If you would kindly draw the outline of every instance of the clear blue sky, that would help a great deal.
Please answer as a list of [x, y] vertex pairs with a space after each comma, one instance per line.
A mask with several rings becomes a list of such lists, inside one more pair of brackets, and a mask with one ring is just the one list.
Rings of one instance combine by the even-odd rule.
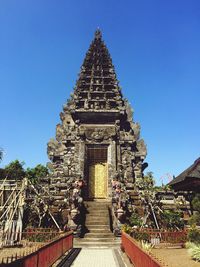
[[111, 54], [124, 96], [128, 98], [134, 109], [134, 121], [141, 123], [141, 135], [144, 139], [148, 148], [148, 155], [146, 160], [149, 164], [147, 171], [153, 171], [158, 182], [161, 183], [161, 177], [167, 173], [177, 175], [192, 163], [200, 154], [200, 6], [200, 0], [103, 0], [99, 1], [91, 0], [28, 0], [0, 0], [0, 95], [1, 99], [0, 110], [0, 146], [5, 150], [5, 156], [0, 166], [3, 167], [11, 161], [17, 159], [26, 163], [25, 167], [32, 167], [39, 163], [45, 164], [48, 160], [46, 150], [46, 145], [50, 138], [55, 136], [56, 124], [60, 122], [59, 115], [64, 104], [72, 91], [85, 55], [97, 27], [101, 28], [104, 40]]

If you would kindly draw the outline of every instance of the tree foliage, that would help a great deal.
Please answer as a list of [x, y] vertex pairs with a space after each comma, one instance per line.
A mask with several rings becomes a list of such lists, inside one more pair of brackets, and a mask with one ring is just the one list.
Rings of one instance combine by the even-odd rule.
[[191, 216], [190, 220], [190, 224], [193, 225], [200, 225], [200, 194], [196, 194], [193, 199], [192, 202], [192, 206], [194, 211], [195, 211], [193, 215]]
[[21, 162], [18, 160], [14, 160], [16, 161], [13, 161], [4, 168], [4, 172], [8, 179], [16, 180], [20, 180], [24, 178], [25, 176], [25, 171], [23, 167], [24, 163], [25, 162]]
[[37, 183], [39, 179], [47, 176], [49, 172], [49, 169], [46, 167], [40, 164], [39, 163], [36, 167], [32, 168], [27, 168], [26, 172], [26, 176], [31, 182], [35, 184], [36, 183]]
[[194, 210], [200, 213], [200, 194], [196, 194], [192, 201], [192, 205]]
[[139, 182], [138, 180], [138, 184], [137, 184], [140, 189], [143, 190], [153, 190], [155, 183], [155, 179], [153, 175], [153, 172], [148, 172], [144, 175], [143, 180], [142, 178]]
[[4, 169], [0, 169], [0, 179], [4, 179], [6, 177], [11, 180], [21, 180], [25, 177], [27, 177], [31, 182], [35, 184], [36, 183], [40, 180], [39, 179], [47, 176], [49, 172], [49, 169], [41, 164], [38, 164], [36, 167], [32, 168], [28, 168], [25, 170], [23, 166], [24, 166], [25, 163], [18, 160], [17, 160], [10, 162]]
[[135, 226], [139, 227], [142, 225], [142, 221], [141, 217], [136, 213], [134, 211], [129, 219], [129, 225], [131, 226]]
[[148, 189], [146, 190], [153, 188], [155, 184], [155, 180], [153, 174], [153, 172], [147, 172], [146, 175], [144, 175], [143, 183], [144, 189]]
[[196, 226], [192, 226], [189, 231], [188, 234], [188, 238], [189, 242], [195, 243], [196, 244], [200, 244], [200, 233], [199, 229], [196, 228]]
[[162, 214], [162, 222], [164, 227], [168, 229], [182, 229], [184, 226], [184, 222], [182, 217], [182, 213], [177, 211], [167, 210], [165, 210]]

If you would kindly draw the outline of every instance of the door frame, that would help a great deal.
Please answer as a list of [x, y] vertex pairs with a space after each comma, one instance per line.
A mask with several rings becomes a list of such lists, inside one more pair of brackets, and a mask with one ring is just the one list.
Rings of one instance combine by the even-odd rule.
[[[86, 144], [85, 149], [85, 175], [87, 184], [86, 195], [87, 199], [107, 199], [109, 190], [108, 191], [109, 181], [108, 173], [109, 175], [108, 168], [108, 150], [109, 144]], [[104, 198], [91, 198], [89, 194], [89, 184], [90, 186], [89, 177], [89, 167], [95, 163], [105, 163], [107, 164], [106, 177], [106, 197]], [[89, 152], [92, 150], [106, 150], [106, 152], [102, 153], [102, 157], [101, 159], [101, 154], [99, 157], [95, 158], [95, 151], [93, 154]]]

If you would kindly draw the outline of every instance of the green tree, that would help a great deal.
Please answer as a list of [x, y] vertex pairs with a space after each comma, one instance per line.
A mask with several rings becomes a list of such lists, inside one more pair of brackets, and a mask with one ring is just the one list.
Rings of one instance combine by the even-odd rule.
[[196, 225], [200, 225], [200, 194], [196, 194], [193, 199], [192, 202], [192, 207], [194, 211], [194, 213], [191, 217], [190, 222], [191, 225], [196, 224]]
[[188, 238], [189, 242], [195, 243], [196, 244], [200, 244], [200, 232], [198, 228], [194, 225], [192, 225], [192, 226], [189, 230], [188, 234]]
[[[0, 180], [5, 178], [5, 172], [3, 168], [0, 168]], [[0, 148], [0, 163], [2, 161], [3, 157], [3, 150], [4, 149]]]
[[184, 224], [183, 218], [182, 217], [182, 213], [177, 211], [167, 210], [165, 210], [162, 214], [161, 216], [162, 222], [165, 227], [165, 228], [172, 229], [178, 229], [183, 228]]
[[200, 213], [200, 194], [196, 194], [192, 201], [193, 209], [198, 212]]
[[139, 227], [142, 225], [142, 221], [141, 217], [136, 213], [134, 211], [129, 219], [129, 222], [130, 226], [135, 226]]
[[0, 180], [6, 179], [5, 178], [5, 172], [3, 168], [0, 168]]
[[143, 190], [153, 190], [155, 184], [155, 180], [153, 174], [153, 172], [147, 172], [144, 176], [141, 182], [142, 183], [141, 186]]
[[32, 168], [27, 168], [26, 173], [26, 177], [34, 184], [38, 182], [40, 178], [43, 178], [47, 176], [49, 172], [49, 169], [41, 164], [38, 164], [36, 167]]
[[3, 150], [4, 149], [0, 148], [0, 161], [2, 161], [3, 157]]
[[16, 161], [13, 161], [7, 165], [4, 169], [5, 177], [6, 175], [8, 179], [15, 180], [20, 180], [24, 178], [25, 176], [25, 171], [23, 167], [24, 163], [25, 162], [21, 162], [18, 160], [14, 160]]

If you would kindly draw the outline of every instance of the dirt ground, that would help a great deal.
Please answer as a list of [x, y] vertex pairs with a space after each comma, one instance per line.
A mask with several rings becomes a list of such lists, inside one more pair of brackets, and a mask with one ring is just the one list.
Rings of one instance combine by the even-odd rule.
[[157, 248], [159, 249], [154, 249], [150, 252], [153, 254], [158, 258], [162, 260], [162, 261], [170, 267], [200, 267], [200, 262], [197, 262], [191, 259], [189, 254], [188, 253], [187, 249], [183, 248]]
[[15, 257], [17, 255], [19, 257], [25, 255], [27, 255], [33, 252], [46, 243], [42, 243], [36, 242], [34, 243], [28, 242], [25, 243], [24, 242], [22, 247], [16, 247], [4, 248], [0, 248], [0, 263], [2, 263], [3, 258], [4, 260], [5, 261], [7, 257]]

